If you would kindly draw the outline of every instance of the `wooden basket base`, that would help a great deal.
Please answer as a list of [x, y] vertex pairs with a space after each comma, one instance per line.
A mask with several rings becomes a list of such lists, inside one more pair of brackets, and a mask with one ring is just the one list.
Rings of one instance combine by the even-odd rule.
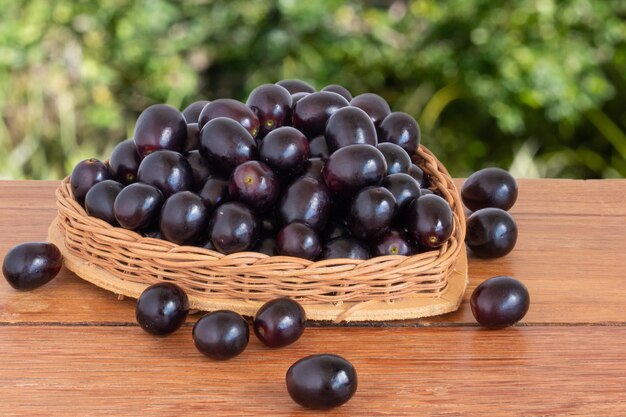
[[[337, 305], [328, 303], [322, 304], [304, 304], [308, 319], [320, 321], [373, 322], [412, 319], [438, 315], [454, 311], [459, 308], [468, 280], [466, 251], [461, 250], [454, 270], [449, 278], [447, 289], [440, 296], [427, 297], [423, 295], [409, 297], [390, 303], [379, 301], [357, 302], [347, 302]], [[49, 228], [48, 239], [58, 247], [63, 254], [65, 266], [81, 278], [97, 286], [117, 294], [137, 298], [148, 285], [125, 281], [71, 253], [66, 246], [63, 232], [55, 219]], [[211, 295], [203, 296], [189, 294], [190, 307], [197, 310], [210, 311], [221, 309], [233, 310], [245, 316], [253, 316], [263, 303], [232, 299], [215, 298]]]

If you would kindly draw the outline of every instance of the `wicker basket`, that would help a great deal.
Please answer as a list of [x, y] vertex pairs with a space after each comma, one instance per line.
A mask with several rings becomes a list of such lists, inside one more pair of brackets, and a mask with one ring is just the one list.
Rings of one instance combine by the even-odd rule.
[[73, 198], [67, 177], [57, 191], [58, 216], [49, 229], [49, 238], [63, 251], [66, 266], [84, 279], [115, 293], [136, 298], [147, 285], [162, 281], [174, 281], [188, 292], [192, 308], [203, 310], [229, 308], [251, 317], [264, 302], [280, 296], [292, 297], [302, 303], [309, 319], [340, 321], [380, 321], [415, 318], [440, 314], [457, 309], [467, 282], [467, 260], [464, 248], [465, 220], [457, 190], [445, 168], [430, 151], [420, 145], [415, 160], [429, 177], [431, 187], [450, 203], [454, 214], [454, 230], [451, 239], [438, 250], [407, 257], [397, 255], [372, 258], [368, 260], [334, 259], [315, 262], [292, 257], [277, 256], [271, 257], [259, 253], [245, 252], [226, 255], [202, 248], [177, 245], [167, 241], [144, 237], [132, 231], [110, 225], [102, 220], [89, 216]]

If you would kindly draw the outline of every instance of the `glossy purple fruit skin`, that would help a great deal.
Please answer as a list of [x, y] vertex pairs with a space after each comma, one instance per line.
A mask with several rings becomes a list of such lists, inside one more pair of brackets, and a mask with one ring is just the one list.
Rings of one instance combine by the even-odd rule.
[[324, 184], [310, 177], [301, 177], [292, 183], [284, 192], [278, 206], [278, 214], [283, 224], [287, 224], [295, 222], [301, 222], [316, 230], [322, 230], [325, 226], [328, 220], [332, 206], [332, 195]]
[[160, 228], [166, 240], [181, 245], [193, 244], [199, 242], [206, 234], [209, 213], [204, 204], [200, 196], [190, 191], [182, 191], [171, 196], [164, 202], [160, 215]]
[[46, 242], [30, 242], [20, 244], [10, 249], [5, 256], [3, 261], [2, 270], [4, 276], [7, 281], [14, 289], [22, 291], [29, 291], [37, 288], [47, 283], [57, 276], [63, 264], [63, 258], [61, 252], [54, 244]]
[[234, 99], [225, 98], [212, 101], [204, 107], [200, 114], [198, 123], [201, 131], [207, 123], [217, 118], [224, 117], [235, 121], [243, 127], [253, 138], [257, 136], [260, 127], [260, 123], [258, 118], [251, 109], [244, 104]]
[[330, 156], [331, 152], [327, 144], [325, 137], [321, 135], [312, 139], [309, 143], [309, 149], [310, 147], [309, 156], [312, 158], [319, 158], [326, 159]]
[[309, 177], [317, 180], [324, 184], [325, 184], [324, 180], [323, 171], [325, 164], [324, 160], [317, 158], [310, 158], [305, 164], [305, 169], [301, 176], [304, 177]]
[[108, 167], [104, 163], [94, 158], [93, 158], [80, 161], [74, 168], [70, 177], [70, 183], [73, 195], [78, 202], [82, 204], [89, 189], [97, 183], [112, 178]]
[[269, 166], [260, 161], [248, 161], [238, 166], [232, 173], [229, 184], [229, 195], [234, 200], [240, 201], [260, 211], [266, 211], [273, 207], [280, 195], [280, 183], [278, 178]]
[[200, 190], [208, 178], [213, 175], [213, 172], [208, 161], [200, 154], [198, 150], [189, 151], [185, 156], [191, 168], [193, 177], [193, 184], [194, 182], [193, 190]]
[[325, 136], [327, 144], [331, 152], [346, 146], [356, 144], [367, 144], [375, 146], [378, 144], [376, 130], [373, 123], [366, 112], [356, 107], [347, 106], [339, 109], [330, 116], [326, 124], [325, 131]]
[[158, 150], [164, 149], [179, 152], [183, 152], [187, 136], [187, 122], [181, 113], [173, 107], [165, 104], [155, 104], [145, 109], [140, 115], [136, 123], [134, 133], [134, 141], [139, 155], [143, 158], [149, 154]]
[[247, 100], [246, 104], [256, 115], [260, 123], [260, 127], [258, 136], [262, 138], [272, 131], [283, 126], [289, 126], [291, 123], [291, 111], [292, 101], [291, 94], [285, 88], [275, 84], [264, 84], [255, 88], [250, 94]]
[[301, 132], [294, 128], [290, 127], [279, 127], [268, 134], [261, 142], [259, 148], [259, 159], [271, 167], [278, 176], [285, 177], [291, 177], [296, 176], [302, 172], [306, 166], [310, 151], [308, 139]]
[[299, 92], [291, 95], [292, 99], [292, 105], [291, 109], [293, 113], [293, 108], [294, 108], [296, 103], [303, 98], [309, 95], [311, 93], [303, 92]]
[[187, 125], [187, 136], [184, 148], [185, 153], [199, 149], [199, 133], [200, 131], [198, 123], [191, 123]]
[[485, 208], [472, 213], [467, 220], [467, 225], [466, 244], [471, 249], [473, 254], [482, 258], [492, 259], [505, 256], [513, 250], [517, 241], [518, 231], [516, 223], [512, 216], [507, 212], [501, 209], [495, 208]]
[[256, 217], [250, 208], [243, 204], [238, 202], [227, 202], [218, 207], [214, 212], [211, 219], [209, 227], [212, 243], [219, 252], [227, 254], [246, 251], [251, 249], [256, 242], [258, 231], [258, 226]]
[[292, 126], [296, 128], [306, 135], [309, 140], [324, 133], [327, 121], [334, 112], [341, 108], [349, 106], [348, 100], [335, 93], [329, 92], [317, 92], [309, 95], [298, 101], [293, 110], [292, 119]]
[[151, 334], [159, 336], [165, 336], [170, 334], [179, 329], [185, 321], [188, 315], [189, 309], [189, 304], [187, 295], [182, 288], [172, 283], [163, 282], [152, 285], [145, 289], [137, 300], [136, 309], [136, 319], [142, 329]]
[[383, 119], [378, 128], [378, 136], [379, 142], [384, 143], [389, 142], [400, 146], [411, 156], [415, 155], [418, 147], [420, 143], [421, 135], [420, 129], [417, 123], [413, 117], [406, 113], [400, 112], [392, 112]]
[[274, 256], [277, 254], [276, 245], [276, 239], [269, 237], [261, 238], [254, 247], [253, 251], [265, 254], [269, 256]]
[[461, 195], [463, 202], [467, 208], [473, 211], [491, 207], [501, 209], [507, 211], [515, 204], [518, 194], [518, 187], [517, 182], [513, 176], [505, 170], [498, 168], [486, 168], [476, 172], [467, 178], [461, 189]]
[[313, 93], [316, 91], [314, 87], [307, 83], [301, 80], [295, 79], [286, 79], [277, 82], [276, 84], [284, 88], [291, 94], [302, 93], [300, 92], [307, 93]]
[[200, 114], [203, 109], [210, 101], [205, 100], [201, 100], [192, 103], [182, 111], [182, 113], [185, 119], [187, 124], [196, 123], [196, 125], [199, 121]]
[[287, 256], [291, 256], [311, 260], [315, 260], [321, 252], [321, 244], [317, 233], [311, 228], [302, 223], [291, 223], [280, 230], [277, 236], [277, 251], [280, 255]]
[[355, 368], [349, 361], [337, 355], [329, 354], [318, 354], [305, 357], [294, 363], [288, 370], [286, 376], [286, 383], [289, 394], [294, 401], [303, 407], [316, 410], [326, 410], [343, 405], [356, 393], [358, 382]]
[[89, 216], [96, 217], [105, 221], [113, 225], [117, 225], [117, 221], [114, 214], [114, 202], [117, 196], [122, 190], [124, 187], [121, 183], [111, 180], [106, 180], [96, 184], [90, 189], [85, 198], [85, 210]]
[[109, 159], [109, 169], [113, 178], [117, 181], [125, 185], [126, 185], [136, 182], [138, 168], [141, 162], [141, 158], [136, 150], [135, 144], [133, 139], [128, 139], [119, 143], [113, 150]]
[[227, 310], [218, 310], [206, 314], [195, 323], [192, 333], [194, 343], [199, 352], [212, 359], [217, 360], [228, 360], [242, 353], [248, 345], [249, 339], [249, 327], [247, 322], [242, 316], [235, 312]]
[[373, 252], [375, 256], [399, 255], [406, 256], [413, 255], [416, 251], [411, 243], [403, 234], [396, 230], [390, 230], [379, 237], [376, 244], [373, 247]]
[[427, 194], [413, 200], [410, 204], [407, 210], [407, 229], [411, 238], [425, 247], [434, 248], [442, 246], [452, 235], [454, 222], [451, 208], [443, 198], [433, 194]]
[[387, 173], [388, 175], [402, 173], [407, 173], [412, 164], [411, 159], [405, 150], [396, 144], [390, 143], [380, 143], [377, 147], [385, 157], [388, 166]]
[[161, 208], [165, 199], [160, 190], [153, 186], [141, 183], [135, 183], [128, 186], [121, 190], [114, 202], [114, 214], [117, 221], [123, 228], [134, 230], [145, 229], [158, 221]]
[[340, 95], [345, 98], [348, 102], [352, 100], [354, 98], [353, 97], [349, 90], [342, 86], [337, 84], [331, 84], [321, 89], [321, 91], [327, 91], [336, 93]]
[[374, 146], [363, 144], [345, 146], [337, 150], [327, 160], [323, 170], [323, 174], [326, 185], [333, 192], [344, 197], [349, 198], [368, 185], [376, 185], [381, 182], [387, 170], [387, 165], [383, 154]]
[[348, 226], [352, 234], [361, 239], [371, 239], [376, 238], [385, 233], [389, 230], [391, 226], [397, 211], [397, 205], [393, 194], [385, 188], [381, 187], [368, 187], [359, 192], [355, 197], [351, 205], [348, 217]]
[[365, 260], [371, 257], [370, 251], [364, 243], [353, 237], [346, 236], [344, 237], [337, 237], [326, 242], [322, 252], [321, 259], [360, 259]]
[[198, 194], [202, 199], [209, 212], [213, 212], [218, 206], [230, 200], [230, 197], [228, 189], [229, 185], [229, 180], [217, 177], [209, 177], [206, 181]]
[[435, 193], [431, 190], [426, 188], [422, 188], [421, 190], [420, 188], [420, 195], [432, 195]]
[[399, 212], [403, 211], [413, 199], [419, 197], [421, 193], [420, 187], [417, 181], [409, 175], [404, 173], [396, 173], [398, 174], [387, 175], [382, 181], [381, 185], [390, 191], [393, 195], [397, 203]]
[[530, 302], [530, 295], [523, 283], [509, 276], [498, 276], [486, 280], [477, 286], [473, 292], [470, 301], [472, 312], [479, 324], [484, 327], [490, 329], [500, 329], [513, 325], [522, 319], [526, 314], [529, 308]]
[[256, 160], [258, 156], [257, 144], [254, 139], [243, 126], [231, 119], [221, 117], [212, 120], [203, 127], [200, 134], [200, 153], [208, 160], [211, 165], [216, 167], [225, 174], [229, 175], [238, 165], [251, 160]]
[[351, 236], [351, 232], [347, 226], [345, 215], [340, 215], [331, 211], [331, 215], [327, 224], [321, 234], [322, 239], [326, 242], [339, 237], [347, 237]]
[[425, 189], [428, 188], [428, 181], [427, 177], [424, 172], [420, 167], [415, 164], [412, 164], [407, 171], [407, 175], [408, 174], [414, 178], [418, 183], [419, 184], [421, 189]]
[[351, 106], [357, 107], [365, 111], [370, 117], [377, 129], [382, 122], [391, 112], [389, 105], [381, 96], [371, 93], [366, 93], [354, 97], [350, 102]]
[[257, 312], [253, 321], [253, 326], [254, 332], [257, 337], [262, 343], [271, 348], [278, 348], [290, 345], [297, 341], [302, 335], [305, 329], [306, 315], [305, 311], [299, 303], [289, 298], [278, 298], [265, 303]]
[[187, 160], [180, 154], [176, 152], [167, 150], [161, 150], [152, 153], [145, 157], [141, 163], [138, 170], [138, 182], [155, 186], [163, 193], [166, 198], [177, 192], [194, 189], [194, 181], [193, 172]]

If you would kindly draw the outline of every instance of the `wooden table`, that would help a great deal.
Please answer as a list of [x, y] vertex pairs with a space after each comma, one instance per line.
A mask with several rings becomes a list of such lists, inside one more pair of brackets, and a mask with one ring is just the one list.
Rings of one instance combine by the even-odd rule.
[[[626, 416], [626, 181], [520, 180], [520, 199], [512, 211], [520, 230], [517, 248], [506, 258], [487, 261], [470, 258], [470, 283], [460, 311], [441, 317], [382, 326], [310, 327], [296, 344], [280, 350], [269, 350], [253, 337], [243, 355], [224, 363], [208, 360], [195, 350], [190, 334], [195, 315], [184, 328], [168, 338], [154, 338], [141, 331], [134, 321], [134, 300], [118, 301], [115, 295], [90, 285], [65, 270], [51, 283], [30, 293], [19, 293], [0, 281], [0, 416], [11, 415], [291, 415], [306, 414], [287, 394], [283, 376], [294, 361], [312, 353], [333, 352], [352, 360], [359, 374], [359, 389], [352, 401], [328, 414], [337, 415], [543, 416], [547, 415]], [[0, 259], [13, 244], [45, 238], [48, 226], [55, 215], [54, 190], [58, 182], [0, 182]], [[494, 275], [511, 275], [525, 282], [531, 294], [531, 307], [522, 324], [500, 331], [482, 330], [474, 322], [467, 299], [477, 284]]]

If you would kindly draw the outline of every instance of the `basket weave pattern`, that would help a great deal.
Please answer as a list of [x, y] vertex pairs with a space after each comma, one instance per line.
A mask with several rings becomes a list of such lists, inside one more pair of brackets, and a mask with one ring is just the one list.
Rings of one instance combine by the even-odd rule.
[[74, 200], [67, 177], [57, 191], [58, 222], [64, 235], [66, 247], [71, 253], [125, 281], [146, 284], [151, 284], [162, 281], [173, 281], [195, 296], [225, 298], [242, 301], [263, 302], [282, 296], [291, 297], [305, 304], [381, 301], [390, 302], [408, 296], [436, 297], [445, 290], [459, 253], [464, 247], [465, 221], [458, 193], [446, 169], [429, 150], [420, 145], [415, 160], [429, 177], [431, 187], [450, 203], [454, 217], [454, 232], [448, 242], [438, 250], [407, 257], [396, 255], [372, 258], [368, 260], [332, 259], [315, 262], [292, 257], [266, 255], [253, 252], [245, 252], [226, 255], [202, 248], [178, 245], [164, 240], [143, 237], [135, 232], [110, 225], [100, 219], [88, 216], [83, 208]]

